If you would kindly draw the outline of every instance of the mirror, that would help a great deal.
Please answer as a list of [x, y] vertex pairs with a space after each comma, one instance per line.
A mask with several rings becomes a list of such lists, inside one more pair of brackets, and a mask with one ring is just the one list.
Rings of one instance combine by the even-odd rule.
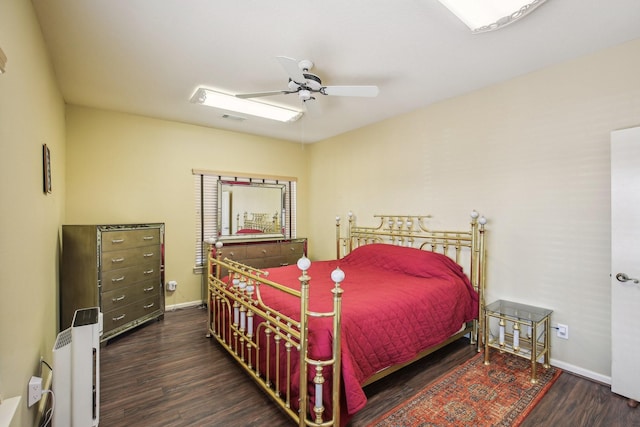
[[262, 239], [284, 238], [286, 226], [285, 204], [286, 184], [233, 181], [218, 180], [218, 229], [221, 240]]

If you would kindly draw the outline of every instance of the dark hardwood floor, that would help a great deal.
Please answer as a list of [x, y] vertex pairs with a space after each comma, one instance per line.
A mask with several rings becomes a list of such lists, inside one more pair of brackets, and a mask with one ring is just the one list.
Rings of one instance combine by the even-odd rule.
[[[186, 426], [290, 426], [294, 423], [271, 403], [270, 399], [249, 379], [215, 341], [206, 337], [206, 310], [199, 308], [188, 308], [166, 313], [164, 320], [155, 321], [114, 339], [101, 349], [101, 384], [100, 427]], [[612, 393], [608, 387], [564, 372], [554, 385], [524, 422], [521, 427], [544, 426], [562, 427], [567, 426], [640, 426], [640, 409], [628, 408], [625, 399]], [[352, 427], [365, 426], [380, 415], [413, 395], [431, 381], [473, 355], [474, 351], [466, 340], [460, 341], [366, 388], [369, 404], [349, 422]]]

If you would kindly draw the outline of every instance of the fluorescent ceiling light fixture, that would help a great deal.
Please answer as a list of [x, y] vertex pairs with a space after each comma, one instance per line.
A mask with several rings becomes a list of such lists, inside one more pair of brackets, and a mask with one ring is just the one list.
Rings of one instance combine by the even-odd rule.
[[284, 122], [293, 122], [297, 120], [302, 116], [302, 112], [287, 108], [250, 100], [238, 98], [234, 96], [205, 88], [198, 88], [192, 97], [191, 102], [221, 109], [269, 119]]
[[477, 33], [496, 30], [514, 22], [524, 17], [546, 1], [547, 0], [438, 0], [469, 27], [473, 33]]

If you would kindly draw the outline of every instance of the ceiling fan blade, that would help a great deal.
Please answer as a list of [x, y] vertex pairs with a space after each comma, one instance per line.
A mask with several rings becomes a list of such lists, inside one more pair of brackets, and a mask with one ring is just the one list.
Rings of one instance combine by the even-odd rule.
[[295, 93], [295, 91], [290, 91], [280, 90], [278, 91], [259, 92], [255, 93], [237, 94], [236, 93], [235, 97], [244, 99], [247, 98], [252, 98], [269, 96], [276, 95], [284, 94]]
[[379, 94], [379, 90], [377, 86], [327, 86], [322, 88], [321, 92], [326, 95], [337, 96], [343, 96], [366, 97], [375, 97]]
[[291, 58], [283, 56], [278, 56], [276, 57], [286, 72], [290, 79], [299, 84], [306, 82], [306, 79], [303, 74], [302, 70], [298, 67], [298, 60]]

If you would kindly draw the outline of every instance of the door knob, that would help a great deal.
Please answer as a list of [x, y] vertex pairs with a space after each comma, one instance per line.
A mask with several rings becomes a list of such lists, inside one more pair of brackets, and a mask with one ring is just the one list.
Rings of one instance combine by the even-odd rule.
[[616, 279], [621, 282], [633, 281], [633, 283], [638, 284], [640, 281], [637, 279], [628, 277], [628, 275], [624, 273], [619, 273], [616, 275]]

